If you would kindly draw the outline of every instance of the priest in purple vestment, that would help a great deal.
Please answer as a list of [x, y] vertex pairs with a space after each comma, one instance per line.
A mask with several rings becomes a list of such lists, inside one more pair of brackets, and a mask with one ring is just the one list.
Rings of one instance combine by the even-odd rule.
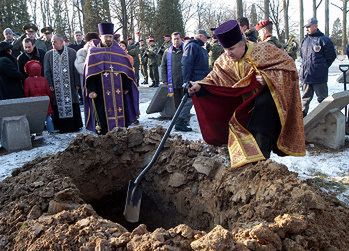
[[91, 47], [88, 52], [85, 68], [85, 91], [86, 95], [85, 110], [86, 129], [94, 131], [100, 134], [104, 134], [116, 127], [126, 127], [136, 122], [139, 115], [139, 92], [135, 82], [135, 73], [126, 54], [113, 39], [114, 27], [113, 23], [99, 23], [98, 27], [101, 39], [100, 44], [96, 47]]

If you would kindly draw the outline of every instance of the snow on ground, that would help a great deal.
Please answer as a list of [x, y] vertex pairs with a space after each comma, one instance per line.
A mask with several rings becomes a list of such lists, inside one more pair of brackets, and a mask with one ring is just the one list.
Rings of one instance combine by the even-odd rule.
[[[327, 152], [307, 152], [306, 157], [282, 157], [272, 154], [271, 159], [284, 164], [292, 171], [297, 172], [302, 179], [310, 178], [320, 178], [329, 182], [335, 182], [334, 188], [330, 186], [329, 190], [336, 190], [337, 197], [349, 205], [349, 149], [345, 148], [337, 151]], [[56, 134], [50, 135], [44, 132], [43, 136], [34, 141], [34, 149], [7, 154], [3, 151], [0, 151], [0, 180], [10, 175], [12, 170], [20, 167], [24, 164], [38, 157], [42, 157], [62, 151], [63, 151], [76, 136], [76, 133], [64, 134]], [[167, 128], [171, 121], [159, 119], [159, 114], [146, 114], [146, 110], [156, 89], [141, 85], [140, 90], [140, 107], [141, 115], [139, 119], [141, 125], [147, 128], [151, 128], [160, 125]], [[341, 73], [338, 67], [341, 64], [349, 64], [348, 60], [341, 61], [337, 59], [330, 68], [328, 85], [329, 87], [329, 95], [338, 92], [343, 91], [343, 84], [337, 83], [336, 80]], [[191, 112], [193, 115], [191, 120], [191, 124], [193, 131], [184, 133], [173, 130], [172, 134], [181, 134], [183, 139], [196, 140], [202, 141], [202, 138], [196, 117], [194, 107]], [[314, 109], [318, 104], [315, 95], [310, 106], [310, 110]], [[89, 133], [85, 129], [79, 133]], [[296, 63], [299, 67], [299, 62]]]

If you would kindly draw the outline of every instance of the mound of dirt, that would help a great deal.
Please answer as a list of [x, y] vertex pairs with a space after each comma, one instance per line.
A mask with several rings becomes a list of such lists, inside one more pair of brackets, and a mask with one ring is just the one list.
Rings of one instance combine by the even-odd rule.
[[349, 208], [335, 198], [325, 194], [309, 184], [298, 179], [296, 174], [288, 171], [287, 167], [269, 160], [247, 165], [237, 169], [227, 168], [229, 164], [227, 149], [223, 147], [212, 147], [200, 142], [192, 142], [176, 137], [168, 139], [164, 149], [155, 165], [146, 175], [140, 186], [143, 192], [140, 221], [137, 225], [126, 222], [122, 214], [129, 180], [133, 179], [150, 160], [164, 132], [163, 128], [156, 128], [148, 131], [140, 127], [126, 129], [116, 129], [104, 136], [81, 135], [76, 138], [65, 151], [49, 157], [35, 160], [17, 170], [9, 177], [0, 183], [0, 250], [349, 250]]

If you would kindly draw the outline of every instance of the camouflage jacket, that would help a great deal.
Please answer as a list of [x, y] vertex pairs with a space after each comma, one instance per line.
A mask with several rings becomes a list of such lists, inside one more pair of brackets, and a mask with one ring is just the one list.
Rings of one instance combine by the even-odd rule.
[[208, 54], [209, 58], [209, 68], [212, 69], [214, 63], [217, 59], [224, 51], [223, 47], [220, 45], [218, 41], [214, 41], [210, 43], [210, 49]]

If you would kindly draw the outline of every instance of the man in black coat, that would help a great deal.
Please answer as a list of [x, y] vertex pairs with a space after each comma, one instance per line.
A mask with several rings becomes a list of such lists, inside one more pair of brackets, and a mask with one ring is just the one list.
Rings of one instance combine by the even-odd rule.
[[18, 70], [17, 65], [16, 58], [11, 55], [12, 51], [12, 45], [8, 43], [3, 41], [4, 42], [0, 42], [0, 100], [9, 99], [20, 98], [24, 97], [24, 93], [22, 83], [23, 76]]
[[35, 60], [39, 61], [42, 67], [42, 76], [44, 75], [43, 66], [45, 51], [44, 51], [40, 49], [36, 48], [35, 44], [33, 40], [29, 38], [25, 38], [23, 41], [23, 46], [24, 50], [17, 59], [18, 61], [18, 67], [22, 74], [26, 77], [28, 77], [24, 70], [24, 66], [27, 62], [31, 60]]
[[83, 40], [83, 35], [81, 31], [75, 31], [74, 35], [75, 41], [69, 45], [67, 46], [75, 50], [76, 51], [77, 51], [82, 48], [84, 47], [85, 43]]

